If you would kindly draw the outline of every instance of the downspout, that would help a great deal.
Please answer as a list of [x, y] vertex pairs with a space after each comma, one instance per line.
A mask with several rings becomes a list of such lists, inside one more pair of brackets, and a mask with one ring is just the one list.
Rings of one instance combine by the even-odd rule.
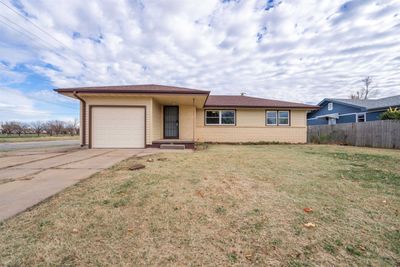
[[80, 101], [82, 105], [82, 134], [82, 142], [81, 147], [85, 146], [86, 144], [86, 101], [80, 97], [77, 93], [77, 91], [74, 91], [73, 93], [74, 97], [75, 97], [80, 100]]

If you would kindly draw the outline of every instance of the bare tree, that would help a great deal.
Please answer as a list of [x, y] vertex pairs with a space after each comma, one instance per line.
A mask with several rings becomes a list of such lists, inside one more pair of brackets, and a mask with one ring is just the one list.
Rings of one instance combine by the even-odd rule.
[[5, 134], [9, 135], [12, 134], [14, 129], [13, 128], [13, 122], [2, 122], [1, 126], [2, 128], [2, 133]]
[[45, 129], [45, 123], [44, 123], [41, 121], [35, 121], [37, 122], [33, 122], [31, 123], [31, 127], [33, 131], [33, 132], [37, 134], [37, 136], [41, 136], [40, 135]]
[[17, 121], [8, 121], [0, 122], [0, 133], [10, 135], [14, 134], [19, 136], [23, 134], [37, 134], [38, 137], [43, 133], [51, 136], [56, 135], [61, 135], [68, 134], [72, 136], [79, 134], [79, 119], [75, 119], [72, 121], [66, 122], [58, 120], [48, 121], [47, 122], [41, 121], [37, 121], [29, 123], [30, 124]]
[[69, 135], [74, 136], [72, 135], [77, 135], [79, 132], [79, 126], [78, 121], [75, 117], [74, 121], [70, 121], [66, 123], [65, 124], [65, 130]]
[[21, 123], [22, 133], [24, 134], [28, 134], [32, 133], [32, 130], [29, 124], [27, 123]]
[[47, 135], [48, 134], [49, 136], [53, 136], [54, 132], [53, 131], [52, 125], [52, 121], [46, 121], [44, 125], [45, 129], [44, 129]]
[[45, 129], [47, 134], [51, 136], [55, 135], [59, 135], [60, 134], [65, 130], [64, 127], [65, 123], [62, 121], [54, 120], [52, 121], [47, 121], [45, 124]]
[[79, 120], [76, 118], [75, 118], [73, 123], [75, 131], [74, 133], [77, 135], [79, 135], [80, 127]]
[[13, 133], [16, 134], [18, 134], [20, 137], [25, 131], [25, 127], [23, 123], [19, 122], [12, 122]]
[[53, 120], [51, 124], [53, 126], [51, 126], [55, 135], [60, 135], [65, 129], [64, 130], [65, 122], [57, 120]]
[[371, 76], [367, 76], [367, 77], [361, 80], [361, 81], [363, 84], [363, 85], [355, 94], [351, 94], [350, 97], [352, 99], [364, 99], [362, 100], [368, 99], [371, 95], [375, 95], [378, 93], [377, 86], [374, 82]]

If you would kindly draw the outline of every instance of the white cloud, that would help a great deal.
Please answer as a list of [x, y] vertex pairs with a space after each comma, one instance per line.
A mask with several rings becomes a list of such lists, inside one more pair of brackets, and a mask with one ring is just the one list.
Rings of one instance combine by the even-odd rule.
[[24, 74], [13, 71], [12, 70], [10, 67], [0, 62], [0, 83], [4, 85], [8, 84], [21, 82], [25, 80], [25, 78], [26, 78]]
[[30, 93], [25, 93], [21, 90], [4, 87], [0, 87], [0, 121], [8, 121], [15, 120], [22, 121], [51, 120], [56, 119], [60, 120], [71, 121], [78, 117], [79, 105], [79, 101], [64, 97], [50, 90], [44, 90], [34, 91]]
[[20, 91], [15, 89], [6, 88], [2, 87], [0, 90], [0, 121], [6, 121], [17, 120], [26, 121], [40, 119], [48, 119], [51, 114], [47, 111], [36, 108], [33, 100], [29, 97], [24, 94]]
[[[266, 1], [247, 0], [225, 2], [214, 0], [198, 1], [133, 1], [121, 0], [109, 2], [87, 1], [83, 4], [79, 0], [63, 1], [42, 0], [34, 1], [21, 0], [22, 5], [33, 21], [63, 43], [63, 45], [43, 34], [30, 24], [5, 9], [1, 9], [0, 14], [9, 17], [51, 43], [52, 49], [44, 47], [38, 39], [27, 44], [27, 39], [4, 28], [5, 35], [15, 48], [9, 53], [17, 55], [23, 45], [27, 47], [26, 55], [13, 58], [14, 63], [29, 64], [34, 71], [46, 76], [58, 87], [70, 87], [83, 85], [130, 84], [152, 83], [169, 84], [211, 89], [213, 93], [236, 94], [244, 91], [251, 95], [297, 101], [316, 102], [325, 97], [345, 97], [358, 88], [359, 79], [371, 74], [379, 85], [381, 96], [400, 94], [400, 3], [396, 1], [361, 0], [345, 1], [311, 1], [283, 0], [266, 11]], [[32, 53], [43, 62], [53, 65], [55, 69], [31, 64]]]

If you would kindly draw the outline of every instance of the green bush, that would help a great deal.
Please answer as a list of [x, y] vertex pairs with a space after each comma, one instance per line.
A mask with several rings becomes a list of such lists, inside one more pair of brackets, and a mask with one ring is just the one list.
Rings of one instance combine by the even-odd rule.
[[400, 120], [400, 109], [398, 108], [389, 108], [389, 109], [380, 115], [380, 119], [383, 120]]

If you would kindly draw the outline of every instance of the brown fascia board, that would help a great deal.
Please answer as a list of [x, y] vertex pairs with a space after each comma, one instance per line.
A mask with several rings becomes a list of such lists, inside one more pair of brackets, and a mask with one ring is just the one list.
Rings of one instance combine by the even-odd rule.
[[78, 89], [80, 88], [75, 89], [71, 88], [72, 89], [55, 89], [53, 90], [59, 93], [74, 93], [72, 92], [88, 94], [95, 93], [114, 93], [123, 94], [127, 93], [132, 94], [175, 94], [179, 95], [180, 94], [191, 95], [195, 94], [196, 95], [209, 95], [211, 91], [194, 91], [188, 92], [190, 91], [182, 92], [177, 91], [155, 90], [150, 91], [146, 90], [118, 90], [96, 89]]
[[204, 108], [216, 108], [214, 109], [221, 108], [254, 108], [273, 109], [299, 109], [314, 110], [321, 108], [318, 106], [262, 106], [238, 105], [234, 105], [236, 106], [228, 105], [220, 105], [216, 106], [216, 105], [209, 106], [205, 105]]

